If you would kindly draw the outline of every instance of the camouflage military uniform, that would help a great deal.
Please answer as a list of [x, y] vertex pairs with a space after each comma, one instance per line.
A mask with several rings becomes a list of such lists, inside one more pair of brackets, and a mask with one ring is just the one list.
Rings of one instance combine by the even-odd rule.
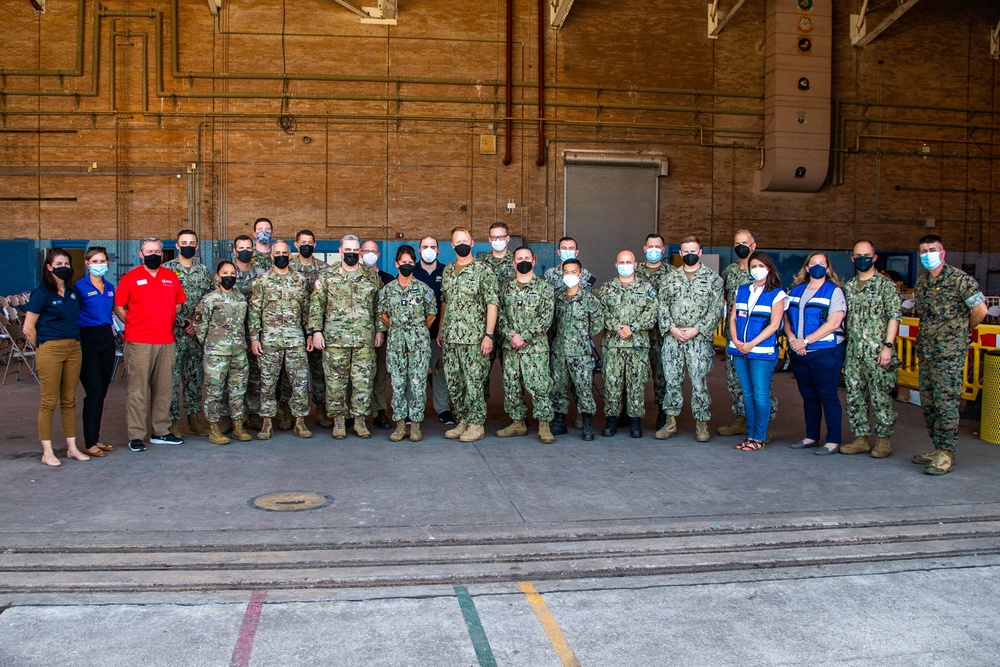
[[[323, 353], [319, 349], [307, 353], [311, 383], [311, 394], [313, 402], [318, 406], [325, 406], [325, 381], [323, 373]], [[306, 265], [301, 263], [299, 255], [294, 255], [289, 262], [289, 268], [305, 280], [309, 295], [314, 288], [317, 279], [321, 270], [326, 268], [327, 264], [321, 260], [314, 258], [312, 264]], [[288, 403], [291, 398], [291, 386], [286, 376], [281, 385], [281, 403]]]
[[[540, 277], [533, 275], [527, 284], [520, 284], [515, 278], [501, 286], [498, 314], [498, 339], [502, 339], [504, 350], [503, 379], [505, 410], [513, 421], [524, 420], [527, 410], [523, 395], [525, 390], [532, 396], [533, 417], [540, 421], [551, 422], [554, 417], [551, 395], [552, 383], [549, 371], [549, 344], [547, 333], [552, 323], [554, 308], [554, 292]], [[525, 348], [516, 351], [512, 346], [511, 337], [518, 333], [527, 344]]]
[[396, 420], [408, 419], [417, 423], [423, 421], [425, 409], [427, 376], [431, 356], [430, 338], [426, 322], [427, 317], [437, 315], [437, 305], [433, 291], [421, 281], [414, 279], [404, 289], [397, 279], [385, 286], [379, 294], [378, 313], [387, 315], [389, 321], [388, 336], [386, 344], [387, 368], [392, 388], [392, 413]]
[[[666, 386], [663, 373], [662, 350], [663, 337], [658, 326], [654, 326], [649, 332], [650, 346], [650, 363], [654, 392], [654, 400], [658, 406], [662, 405], [666, 391]], [[639, 265], [636, 270], [636, 274], [646, 279], [652, 284], [658, 295], [662, 290], [664, 281], [669, 273], [678, 269], [664, 261], [658, 269], [651, 271], [646, 264]]]
[[[260, 378], [260, 369], [256, 355], [247, 353], [249, 371], [245, 401], [248, 414], [259, 415], [261, 403]], [[252, 265], [246, 273], [237, 268], [237, 280], [233, 292], [239, 292], [248, 302], [252, 291], [252, 283], [267, 272]], [[248, 329], [245, 329], [245, 336], [248, 336]], [[224, 406], [222, 414], [226, 415]]]
[[248, 376], [247, 351], [244, 322], [246, 318], [247, 302], [238, 292], [216, 289], [204, 296], [198, 304], [193, 317], [197, 340], [204, 345], [205, 413], [210, 423], [217, 423], [222, 415], [223, 397], [228, 394], [227, 413], [237, 419], [244, 417], [244, 401]]
[[915, 286], [916, 313], [920, 319], [916, 345], [918, 359], [919, 391], [926, 425], [936, 449], [942, 449], [954, 452], [957, 443], [959, 419], [958, 409], [962, 388], [962, 377], [968, 349], [968, 319], [970, 310], [985, 300], [975, 279], [962, 271], [946, 264], [937, 279], [926, 272], [917, 279]]
[[[723, 271], [722, 276], [724, 288], [725, 302], [729, 308], [735, 303], [736, 294], [739, 287], [745, 284], [754, 282], [748, 268], [744, 270], [740, 268], [740, 263], [736, 261], [727, 266]], [[737, 417], [745, 417], [745, 412], [742, 386], [737, 375], [731, 355], [726, 354], [725, 361], [727, 388], [732, 400], [732, 412]], [[777, 408], [777, 401], [772, 386], [770, 392], [770, 420], [774, 420]], [[730, 337], [729, 326], [724, 326], [724, 333], [727, 343]]]
[[[656, 325], [657, 301], [655, 290], [649, 282], [642, 278], [634, 278], [627, 286], [618, 278], [613, 278], [600, 287], [595, 294], [602, 307], [605, 333], [602, 341], [603, 363], [602, 369], [605, 393], [605, 414], [609, 417], [618, 417], [622, 411], [622, 392], [624, 387], [626, 398], [625, 413], [630, 417], [641, 417], [645, 415], [644, 387], [649, 374], [649, 344], [648, 331]], [[636, 331], [626, 340], [620, 339], [618, 333], [622, 324], [634, 327]]]
[[[503, 257], [498, 259], [490, 252], [482, 252], [477, 254], [476, 258], [486, 264], [492, 269], [497, 280], [498, 289], [516, 278], [516, 269], [513, 263], [513, 252], [507, 252]], [[504, 354], [504, 346], [499, 344], [499, 339], [494, 345], [490, 354], [488, 370], [484, 383], [484, 397], [488, 400], [490, 395], [489, 386], [493, 363], [499, 359], [502, 369]]]
[[192, 415], [201, 412], [203, 377], [203, 355], [202, 348], [194, 337], [185, 332], [182, 325], [184, 320], [193, 320], [195, 310], [202, 297], [214, 288], [214, 280], [209, 270], [197, 260], [190, 269], [185, 269], [178, 259], [174, 259], [163, 264], [164, 267], [176, 273], [179, 278], [187, 300], [182, 305], [175, 321], [174, 334], [176, 345], [175, 362], [172, 377], [172, 395], [169, 416], [172, 421], [180, 418], [180, 383], [183, 378], [183, 399], [186, 415]]
[[897, 383], [899, 362], [894, 352], [891, 362], [887, 367], [878, 366], [878, 358], [883, 348], [889, 321], [901, 319], [901, 300], [897, 286], [883, 275], [876, 273], [869, 279], [863, 282], [856, 276], [844, 285], [847, 310], [845, 323], [846, 335], [846, 355], [843, 378], [846, 387], [848, 418], [852, 432], [857, 436], [867, 436], [871, 433], [868, 420], [869, 405], [874, 413], [876, 435], [885, 438], [892, 437], [896, 417], [890, 393]]
[[475, 259], [463, 268], [452, 262], [444, 268], [442, 279], [442, 299], [445, 311], [439, 335], [449, 391], [458, 419], [479, 425], [485, 424], [486, 412], [484, 384], [489, 369], [489, 357], [482, 354], [480, 347], [486, 332], [487, 304], [498, 305], [498, 287], [494, 273], [485, 263]]
[[258, 359], [261, 375], [261, 417], [275, 417], [277, 413], [276, 389], [283, 367], [287, 375], [291, 387], [290, 407], [294, 417], [303, 417], [309, 414], [308, 391], [308, 362], [305, 349], [306, 343], [305, 332], [308, 316], [308, 291], [304, 279], [292, 270], [282, 276], [273, 269], [253, 283], [247, 318], [250, 342], [260, 342], [264, 352]]
[[270, 251], [266, 252], [259, 252], [255, 246], [253, 250], [253, 255], [251, 261], [251, 265], [262, 273], [266, 273], [273, 266], [273, 262], [270, 256]]
[[[543, 279], [552, 288], [555, 293], [565, 289], [565, 285], [563, 281], [562, 264], [560, 263], [555, 266], [551, 267], [544, 272]], [[580, 278], [580, 289], [589, 293], [593, 293], [594, 289], [594, 277], [587, 269], [582, 268]]]
[[[379, 277], [359, 267], [351, 272], [336, 264], [321, 271], [310, 298], [308, 330], [323, 332], [325, 346], [323, 355], [327, 411], [330, 416], [364, 416], [369, 414], [375, 368], [374, 333], [385, 329], [380, 317], [376, 317], [378, 293], [382, 286]], [[348, 404], [349, 384], [351, 390]]]
[[592, 339], [603, 329], [603, 315], [601, 306], [594, 295], [581, 290], [570, 299], [564, 290], [555, 293], [554, 339], [551, 344], [551, 366], [553, 390], [553, 411], [564, 414], [568, 412], [570, 403], [569, 396], [571, 383], [576, 392], [578, 413], [593, 414], [597, 411], [593, 395], [593, 375], [594, 367], [591, 354]]
[[[713, 366], [714, 350], [713, 346], [714, 332], [722, 318], [723, 286], [722, 278], [712, 270], [703, 265], [691, 274], [681, 268], [668, 275], [660, 292], [658, 312], [659, 326], [663, 336], [662, 355], [667, 390], [663, 402], [663, 409], [668, 416], [679, 416], [683, 402], [682, 391], [685, 369], [691, 382], [691, 410], [697, 422], [709, 422], [711, 401], [707, 380]], [[699, 333], [692, 339], [680, 343], [670, 332], [671, 327], [695, 327]]]

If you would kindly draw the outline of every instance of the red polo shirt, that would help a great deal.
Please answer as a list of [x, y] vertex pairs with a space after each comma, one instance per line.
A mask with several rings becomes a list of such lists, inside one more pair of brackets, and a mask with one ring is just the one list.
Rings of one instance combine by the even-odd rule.
[[127, 342], [150, 344], [170, 344], [175, 342], [173, 331], [176, 317], [176, 306], [186, 300], [181, 282], [175, 273], [165, 268], [159, 268], [155, 276], [143, 266], [139, 266], [122, 276], [114, 300], [115, 305], [127, 309], [124, 335]]

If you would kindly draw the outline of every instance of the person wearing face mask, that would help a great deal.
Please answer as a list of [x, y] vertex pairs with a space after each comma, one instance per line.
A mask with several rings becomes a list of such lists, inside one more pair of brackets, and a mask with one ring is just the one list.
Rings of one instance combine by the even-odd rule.
[[677, 434], [676, 417], [680, 414], [683, 403], [682, 390], [685, 372], [691, 381], [691, 410], [696, 422], [695, 437], [698, 442], [707, 442], [710, 438], [708, 427], [711, 399], [708, 388], [708, 377], [713, 367], [714, 350], [713, 346], [714, 332], [723, 316], [723, 280], [718, 274], [701, 263], [702, 245], [696, 236], [687, 236], [681, 241], [680, 250], [683, 263], [681, 269], [668, 274], [659, 293], [658, 322], [662, 337], [662, 357], [666, 387], [663, 405], [667, 418], [664, 426], [654, 434], [657, 439], [665, 439]]
[[283, 370], [290, 385], [290, 407], [294, 422], [293, 431], [299, 438], [308, 438], [313, 435], [305, 426], [305, 418], [309, 413], [308, 390], [308, 365], [307, 352], [313, 349], [312, 335], [306, 336], [309, 302], [309, 293], [303, 278], [289, 269], [290, 249], [288, 242], [277, 240], [271, 244], [272, 268], [263, 276], [254, 282], [247, 312], [250, 351], [258, 360], [261, 376], [261, 409], [262, 427], [256, 438], [267, 441], [273, 434], [273, 420], [277, 414], [276, 390]]
[[586, 441], [594, 440], [592, 417], [596, 410], [593, 392], [594, 367], [591, 352], [593, 338], [603, 329], [603, 314], [600, 303], [594, 295], [581, 289], [580, 282], [583, 267], [578, 259], [569, 259], [562, 263], [564, 289], [555, 293], [554, 336], [551, 345], [551, 365], [554, 418], [551, 430], [554, 436], [567, 433], [565, 417], [570, 405], [570, 385], [574, 388], [578, 412], [581, 416], [582, 439]]
[[414, 278], [416, 263], [416, 252], [411, 245], [403, 245], [397, 250], [395, 262], [398, 272], [398, 278], [388, 283], [379, 293], [378, 314], [388, 330], [386, 346], [388, 371], [393, 389], [392, 410], [396, 420], [394, 432], [389, 436], [390, 441], [397, 442], [406, 437], [406, 424], [410, 422], [409, 441], [416, 442], [422, 441], [421, 424], [423, 420], [426, 401], [427, 372], [431, 354], [429, 329], [438, 314], [434, 292], [424, 283]]
[[[372, 410], [376, 413], [373, 422], [374, 426], [381, 429], [389, 429], [394, 425], [389, 420], [387, 414], [387, 384], [386, 349], [384, 345], [376, 348], [376, 368], [372, 390]], [[361, 245], [361, 262], [367, 270], [376, 273], [384, 286], [395, 280], [396, 276], [382, 270], [377, 266], [380, 258], [380, 251], [377, 242], [370, 240]]]
[[183, 288], [176, 274], [162, 266], [162, 244], [159, 238], [149, 237], [139, 242], [139, 257], [142, 264], [123, 275], [114, 297], [114, 312], [125, 325], [125, 361], [128, 386], [126, 407], [129, 449], [134, 452], [146, 451], [144, 440], [147, 433], [147, 419], [151, 416], [153, 430], [150, 440], [152, 444], [182, 445], [183, 440], [169, 432], [169, 412], [175, 351], [174, 327], [182, 306], [186, 299]]
[[115, 286], [107, 277], [108, 267], [108, 253], [104, 247], [91, 247], [85, 255], [86, 275], [75, 283], [80, 302], [79, 324], [82, 359], [80, 382], [85, 392], [82, 414], [84, 437], [84, 451], [91, 456], [104, 457], [106, 452], [115, 450], [113, 445], [101, 443], [100, 432], [105, 399], [113, 374], [116, 346], [112, 312]]
[[244, 428], [245, 401], [249, 371], [247, 352], [245, 323], [248, 308], [247, 301], [236, 289], [237, 269], [233, 262], [224, 259], [218, 264], [215, 279], [219, 286], [204, 296], [197, 305], [193, 319], [196, 339], [205, 347], [203, 356], [205, 391], [204, 408], [209, 424], [209, 442], [222, 446], [230, 442], [220, 424], [224, 402], [231, 417], [233, 437], [241, 441], [251, 441], [251, 436]]
[[779, 275], [773, 262], [766, 253], [755, 251], [747, 258], [752, 281], [738, 287], [729, 311], [727, 356], [731, 358], [739, 378], [747, 425], [747, 437], [735, 447], [742, 451], [756, 451], [765, 447], [770, 417], [771, 382], [778, 354], [777, 333], [781, 327], [788, 297], [781, 288]]
[[946, 263], [946, 251], [941, 238], [935, 235], [927, 235], [920, 239], [918, 246], [920, 262], [926, 271], [917, 278], [914, 291], [919, 327], [916, 343], [916, 353], [919, 360], [918, 381], [923, 414], [934, 449], [927, 453], [914, 456], [913, 462], [925, 466], [925, 473], [941, 476], [954, 468], [959, 421], [959, 405], [969, 336], [987, 315], [987, 304], [975, 278]]
[[26, 312], [22, 327], [25, 337], [36, 349], [36, 372], [41, 394], [37, 421], [43, 463], [53, 467], [62, 465], [52, 450], [52, 425], [55, 409], [59, 405], [67, 448], [67, 458], [85, 461], [91, 458], [76, 445], [76, 410], [75, 399], [81, 366], [80, 330], [78, 323], [80, 304], [77, 290], [71, 281], [73, 274], [70, 256], [62, 249], [52, 248], [47, 251], [44, 263], [41, 285], [33, 291], [25, 308]]
[[517, 274], [514, 280], [500, 287], [500, 295], [498, 331], [506, 351], [503, 369], [504, 408], [513, 423], [497, 431], [498, 437], [513, 437], [527, 435], [525, 392], [532, 396], [533, 417], [539, 421], [539, 439], [544, 443], [553, 443], [555, 439], [550, 427], [554, 416], [551, 398], [552, 386], [549, 364], [549, 349], [548, 331], [552, 323], [554, 308], [554, 294], [551, 288], [534, 273], [536, 258], [531, 248], [522, 245], [513, 252], [513, 262]]
[[[784, 328], [791, 352], [791, 369], [803, 400], [806, 434], [803, 439], [791, 445], [793, 449], [817, 448], [816, 455], [835, 454], [840, 448], [842, 410], [838, 389], [845, 353], [844, 337], [842, 325], [846, 312], [846, 302], [838, 277], [824, 252], [814, 252], [809, 255], [800, 271], [796, 274], [789, 295], [789, 303], [785, 318]], [[826, 445], [820, 448], [819, 440], [821, 424], [825, 415], [827, 430]]]
[[[236, 269], [236, 283], [234, 289], [247, 300], [251, 297], [253, 281], [266, 274], [266, 270], [254, 264], [254, 240], [246, 235], [239, 235], [234, 239], [233, 250], [233, 262]], [[262, 427], [262, 420], [259, 414], [261, 405], [260, 378], [260, 371], [257, 357], [251, 354], [247, 356], [249, 371], [245, 401], [246, 412], [244, 422], [248, 427], [259, 431]], [[229, 401], [223, 401], [221, 406], [223, 431], [229, 418], [227, 414]], [[249, 331], [244, 333], [249, 338]]]
[[653, 288], [647, 280], [635, 275], [636, 261], [632, 251], [623, 250], [617, 254], [616, 265], [618, 275], [601, 286], [595, 294], [603, 312], [605, 333], [602, 342], [602, 349], [606, 424], [601, 436], [612, 437], [617, 433], [618, 416], [624, 411], [629, 417], [631, 438], [642, 437], [641, 420], [645, 413], [644, 392], [646, 379], [650, 376], [648, 331], [656, 325], [657, 311], [657, 297]]
[[[749, 230], [741, 229], [734, 234], [734, 253], [737, 259], [728, 265], [722, 272], [726, 308], [731, 309], [735, 302], [736, 292], [742, 285], [754, 282], [749, 269], [749, 257], [757, 248], [755, 237]], [[727, 355], [725, 361], [727, 388], [731, 397], [732, 411], [735, 418], [732, 423], [717, 428], [717, 433], [724, 436], [743, 435], [747, 433], [747, 426], [741, 382], [736, 372], [732, 356]], [[772, 388], [770, 398], [771, 409], [769, 423], [773, 422], [777, 408], [777, 401]], [[728, 325], [724, 330], [727, 341], [730, 332]], [[769, 431], [765, 442], [770, 442], [771, 436]]]
[[210, 434], [201, 423], [199, 417], [201, 411], [203, 379], [203, 350], [194, 337], [193, 318], [194, 311], [201, 298], [213, 288], [213, 278], [208, 268], [203, 265], [197, 257], [198, 247], [198, 236], [193, 230], [185, 229], [177, 233], [175, 259], [165, 262], [163, 266], [177, 274], [187, 298], [178, 315], [175, 325], [176, 354], [172, 382], [172, 396], [170, 410], [170, 433], [177, 437], [181, 437], [179, 422], [180, 411], [181, 385], [183, 381], [183, 400], [189, 434], [206, 436]]
[[[293, 255], [289, 263], [289, 268], [300, 276], [306, 281], [307, 291], [311, 295], [320, 272], [328, 264], [314, 256], [316, 241], [314, 233], [307, 228], [297, 232], [295, 243], [297, 254]], [[307, 352], [311, 382], [311, 396], [317, 412], [316, 423], [320, 428], [331, 428], [333, 423], [326, 411], [325, 388], [325, 377], [323, 373], [322, 352], [317, 349]], [[291, 397], [291, 387], [289, 382], [283, 381], [281, 385], [281, 403], [287, 405]]]
[[255, 220], [253, 225], [254, 235], [254, 245], [252, 259], [252, 264], [263, 272], [268, 271], [271, 267], [272, 263], [270, 254], [271, 250], [271, 244], [273, 233], [273, 223], [267, 218], [262, 217]]
[[[664, 263], [666, 249], [663, 237], [655, 233], [647, 235], [643, 248], [645, 262], [639, 265], [636, 271], [637, 275], [644, 277], [652, 284], [658, 294], [661, 290], [668, 274], [676, 270], [669, 262]], [[664, 376], [662, 360], [662, 345], [663, 339], [657, 326], [649, 331], [650, 343], [650, 363], [653, 379], [654, 399], [658, 407], [658, 412], [655, 425], [657, 431], [665, 425], [667, 417], [662, 406], [666, 391], [666, 384]]]
[[439, 421], [446, 425], [455, 425], [455, 419], [451, 410], [445, 371], [441, 359], [441, 348], [437, 340], [439, 330], [441, 303], [441, 287], [445, 265], [438, 260], [439, 249], [437, 239], [432, 236], [426, 236], [418, 242], [418, 263], [413, 273], [414, 277], [427, 285], [434, 292], [438, 316], [432, 324], [429, 331], [431, 342], [430, 374], [433, 406]]
[[[556, 266], [551, 267], [544, 272], [543, 278], [555, 292], [561, 291], [565, 288], [562, 278], [562, 263], [569, 259], [578, 259], [580, 255], [576, 239], [569, 237], [562, 237], [557, 244], [557, 250], [559, 262]], [[584, 291], [593, 292], [596, 279], [588, 270], [583, 269], [580, 286]]]
[[363, 439], [371, 437], [364, 418], [370, 413], [373, 377], [375, 372], [375, 347], [382, 345], [385, 326], [377, 311], [378, 292], [382, 287], [380, 277], [360, 267], [360, 243], [357, 236], [345, 235], [340, 243], [341, 264], [323, 269], [311, 294], [307, 331], [312, 333], [314, 349], [323, 350], [328, 415], [334, 416], [333, 439], [346, 438], [346, 417], [354, 417], [354, 433]]
[[[845, 325], [847, 342], [844, 375], [848, 420], [856, 439], [840, 447], [841, 454], [858, 454], [868, 452], [875, 458], [885, 458], [891, 454], [891, 438], [896, 417], [891, 394], [898, 381], [899, 358], [895, 355], [895, 341], [901, 317], [901, 298], [896, 284], [875, 270], [877, 257], [872, 242], [864, 240], [855, 244], [852, 258], [857, 274], [844, 285], [847, 310]], [[877, 442], [873, 450], [869, 438], [871, 430], [868, 418], [870, 407], [874, 416]]]
[[[487, 252], [481, 252], [476, 255], [477, 259], [486, 263], [493, 270], [496, 277], [498, 286], [502, 286], [514, 280], [517, 274], [509, 247], [510, 237], [508, 226], [504, 222], [498, 221], [491, 224], [488, 230], [491, 250]], [[487, 402], [490, 397], [490, 377], [494, 362], [499, 360], [502, 372], [504, 345], [496, 344], [490, 354], [489, 367], [484, 385], [484, 395]]]
[[442, 351], [449, 391], [454, 403], [458, 424], [444, 434], [446, 438], [469, 442], [477, 441], [485, 435], [486, 404], [484, 393], [484, 386], [489, 366], [489, 356], [493, 348], [499, 300], [496, 276], [488, 265], [472, 257], [473, 242], [471, 232], [462, 226], [452, 229], [452, 245], [458, 258], [444, 269], [442, 284], [442, 321], [438, 338]]

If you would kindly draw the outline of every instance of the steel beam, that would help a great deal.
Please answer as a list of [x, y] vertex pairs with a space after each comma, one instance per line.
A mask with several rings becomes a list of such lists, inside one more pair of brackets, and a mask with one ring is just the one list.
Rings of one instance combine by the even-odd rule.
[[738, 0], [728, 12], [719, 10], [719, 0], [714, 0], [708, 7], [708, 38], [712, 39], [716, 39], [724, 27], [729, 21], [744, 4], [747, 0]]
[[562, 28], [568, 16], [570, 10], [573, 4], [574, 0], [550, 0], [550, 25], [558, 29]]
[[920, 0], [900, 0], [896, 8], [880, 23], [874, 28], [869, 31], [867, 20], [869, 12], [868, 7], [868, 0], [864, 0], [860, 14], [851, 14], [851, 39], [854, 46], [858, 48], [862, 48], [870, 43], [917, 3]]

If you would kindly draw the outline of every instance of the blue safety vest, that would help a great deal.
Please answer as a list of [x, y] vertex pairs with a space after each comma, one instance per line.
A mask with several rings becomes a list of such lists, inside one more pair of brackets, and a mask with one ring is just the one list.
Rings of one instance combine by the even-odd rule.
[[[746, 342], [755, 339], [770, 323], [772, 312], [772, 304], [776, 294], [780, 289], [773, 289], [762, 293], [751, 310], [749, 306], [751, 282], [738, 287], [734, 305], [736, 316], [736, 330], [741, 341]], [[757, 359], [776, 360], [778, 355], [777, 350], [777, 331], [756, 345], [750, 352], [745, 355], [736, 348], [735, 344], [731, 339], [727, 347], [727, 353], [738, 356], [744, 356], [749, 359]]]
[[[838, 286], [828, 279], [823, 285], [806, 303], [803, 310], [804, 316], [803, 337], [807, 338], [824, 324], [828, 318], [831, 299]], [[793, 334], [797, 335], [800, 302], [808, 282], [793, 287], [790, 292], [787, 313], [790, 321]], [[816, 340], [810, 338], [809, 349], [813, 350], [834, 348], [838, 343], [837, 330], [820, 339]]]

